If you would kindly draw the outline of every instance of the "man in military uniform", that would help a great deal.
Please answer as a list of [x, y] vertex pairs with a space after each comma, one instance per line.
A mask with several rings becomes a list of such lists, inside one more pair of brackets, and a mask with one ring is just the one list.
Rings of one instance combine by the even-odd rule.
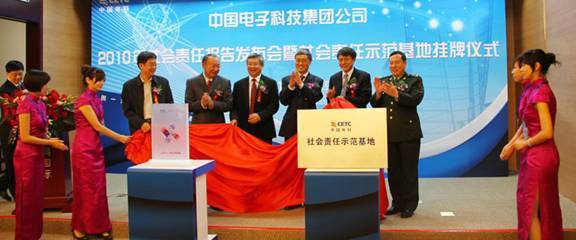
[[395, 51], [389, 55], [389, 67], [392, 75], [381, 78], [375, 78], [374, 83], [376, 91], [373, 95], [370, 102], [374, 108], [387, 108], [388, 140], [388, 172], [389, 182], [392, 198], [392, 206], [387, 210], [386, 215], [401, 213], [401, 218], [408, 218], [412, 216], [419, 203], [418, 184], [418, 163], [422, 133], [417, 108], [424, 96], [424, 91], [421, 77], [405, 73], [406, 63], [406, 57], [403, 52]]

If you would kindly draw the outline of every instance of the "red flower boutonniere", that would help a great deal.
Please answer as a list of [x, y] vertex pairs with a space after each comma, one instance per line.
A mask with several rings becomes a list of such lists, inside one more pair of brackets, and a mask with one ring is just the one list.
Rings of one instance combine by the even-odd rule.
[[162, 91], [162, 87], [160, 86], [155, 86], [152, 90], [153, 98], [153, 102], [155, 103], [159, 103], [159, 99], [158, 101], [160, 94], [161, 96]]
[[217, 101], [222, 95], [222, 91], [220, 90], [215, 89], [214, 91], [213, 89], [213, 95], [212, 93], [213, 97], [212, 96], [213, 100]]
[[260, 82], [259, 80], [258, 91], [257, 102], [261, 102], [262, 93], [267, 94], [268, 94], [268, 88], [267, 90], [266, 86], [262, 80]]
[[312, 89], [319, 87], [316, 83], [306, 83], [307, 88]]
[[348, 91], [350, 91], [352, 97], [356, 97], [356, 91], [358, 87], [358, 85], [357, 81], [355, 77], [353, 77], [348, 83]]

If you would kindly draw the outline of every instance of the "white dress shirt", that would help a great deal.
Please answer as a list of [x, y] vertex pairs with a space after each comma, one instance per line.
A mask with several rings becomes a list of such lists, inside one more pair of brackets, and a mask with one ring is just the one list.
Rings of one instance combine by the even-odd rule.
[[144, 97], [143, 106], [144, 119], [151, 119], [152, 117], [152, 109], [151, 111], [153, 101], [152, 99], [152, 95], [151, 82], [152, 84], [151, 78], [149, 82], [144, 81], [141, 77], [141, 80], [143, 84]]
[[[342, 87], [341, 91], [340, 96], [345, 96], [346, 94], [347, 82], [350, 80], [354, 70], [354, 66], [352, 69], [347, 72], [342, 71]], [[347, 75], [347, 79], [346, 77], [345, 75]]]

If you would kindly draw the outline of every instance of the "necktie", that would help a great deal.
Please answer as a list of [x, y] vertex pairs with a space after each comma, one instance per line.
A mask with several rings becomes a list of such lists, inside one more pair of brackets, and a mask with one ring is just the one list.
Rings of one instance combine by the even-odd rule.
[[346, 96], [346, 91], [348, 79], [349, 77], [347, 73], [345, 73], [343, 77], [342, 84], [342, 86], [340, 96]]
[[207, 82], [207, 87], [209, 92], [211, 88], [211, 86], [212, 81], [210, 78]]
[[251, 82], [252, 82], [251, 85], [250, 99], [249, 114], [255, 113], [254, 112], [254, 107], [256, 100], [257, 90], [256, 79], [252, 79]]

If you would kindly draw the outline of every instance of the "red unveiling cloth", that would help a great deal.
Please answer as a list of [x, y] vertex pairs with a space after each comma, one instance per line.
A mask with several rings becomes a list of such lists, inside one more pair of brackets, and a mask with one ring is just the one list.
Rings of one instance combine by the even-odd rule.
[[[207, 177], [208, 204], [228, 211], [241, 213], [250, 212], [275, 211], [286, 206], [299, 204], [304, 202], [304, 170], [297, 168], [297, 138], [293, 137], [280, 146], [274, 146], [263, 142], [235, 126], [227, 124], [198, 124], [190, 126], [190, 159], [215, 159], [216, 167]], [[151, 157], [151, 142], [149, 133], [144, 134], [139, 131], [133, 135], [131, 142], [126, 147], [126, 154], [127, 158], [137, 164], [148, 161]], [[380, 180], [380, 208], [381, 216], [385, 213], [388, 203], [384, 179], [381, 173]], [[342, 98], [335, 98], [325, 108], [354, 108], [352, 104]]]

